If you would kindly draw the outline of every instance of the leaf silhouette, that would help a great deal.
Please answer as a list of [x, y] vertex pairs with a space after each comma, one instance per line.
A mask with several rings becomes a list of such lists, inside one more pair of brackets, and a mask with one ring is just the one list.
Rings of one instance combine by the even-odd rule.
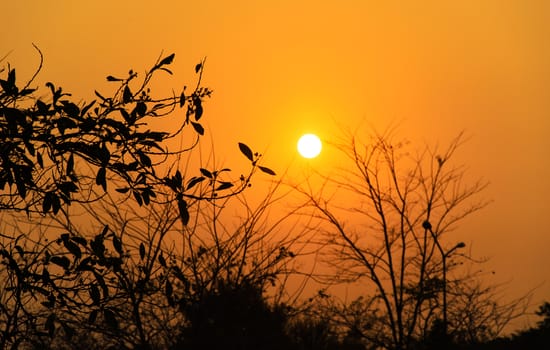
[[70, 175], [73, 172], [74, 168], [74, 158], [73, 153], [71, 153], [67, 162], [66, 171], [66, 175]]
[[15, 69], [11, 69], [8, 74], [8, 78], [7, 82], [8, 84], [13, 86], [15, 85], [16, 77], [16, 73]]
[[173, 53], [171, 54], [163, 59], [162, 59], [158, 65], [159, 67], [163, 65], [167, 65], [172, 63], [175, 56], [175, 53]]
[[133, 193], [135, 199], [138, 203], [139, 206], [142, 206], [143, 204], [143, 200], [139, 192], [134, 190]]
[[215, 189], [218, 191], [227, 189], [233, 187], [233, 183], [229, 182], [221, 182], [219, 186]]
[[106, 77], [107, 81], [111, 82], [122, 81], [122, 79], [114, 77], [115, 76], [110, 75]]
[[275, 176], [277, 174], [274, 171], [269, 168], [263, 166], [259, 166], [259, 169], [263, 172], [267, 174]]
[[38, 165], [42, 168], [44, 167], [43, 162], [43, 158], [41, 154], [40, 153], [36, 153], [36, 156]]
[[184, 106], [185, 104], [186, 99], [185, 94], [183, 91], [180, 96], [179, 104], [180, 108]]
[[82, 255], [81, 249], [75, 243], [68, 239], [64, 239], [66, 240], [63, 240], [64, 245], [70, 253], [74, 255], [76, 259], [80, 259]]
[[135, 111], [140, 117], [142, 117], [146, 114], [147, 108], [146, 104], [143, 102], [141, 101], [136, 104]]
[[99, 289], [96, 284], [91, 284], [90, 288], [89, 293], [94, 305], [99, 305], [100, 301], [100, 293]]
[[198, 123], [192, 122], [191, 123], [195, 131], [202, 136], [204, 135], [204, 129], [202, 125]]
[[203, 113], [202, 100], [201, 102], [200, 98], [195, 98], [194, 102], [195, 106], [195, 120], [197, 121], [202, 117]]
[[180, 217], [183, 224], [185, 226], [188, 224], [190, 217], [187, 207], [187, 204], [185, 200], [180, 196], [178, 199], [178, 206], [180, 214]]
[[139, 249], [140, 258], [142, 261], [145, 257], [145, 247], [143, 241], [141, 244], [140, 242]]
[[238, 145], [241, 152], [251, 161], [253, 161], [253, 153], [252, 151], [246, 144], [242, 143], [239, 142]]
[[171, 298], [171, 297], [173, 293], [173, 289], [172, 285], [168, 279], [166, 281], [165, 290], [165, 294], [167, 298]]
[[107, 189], [106, 174], [106, 169], [105, 167], [100, 167], [96, 176], [96, 181], [95, 181], [97, 185], [101, 185], [104, 191], [108, 190]]
[[50, 275], [47, 269], [45, 267], [42, 272], [42, 280], [47, 284], [51, 283], [51, 280]]
[[120, 239], [116, 235], [113, 235], [113, 246], [119, 255], [121, 255], [123, 252], [122, 243]]
[[158, 259], [161, 266], [163, 267], [167, 267], [166, 261], [162, 254], [160, 255], [159, 255]]
[[189, 181], [186, 189], [188, 190], [195, 186], [197, 184], [205, 180], [205, 177], [203, 176], [199, 177], [194, 177], [191, 179]]
[[63, 256], [53, 256], [50, 258], [50, 262], [64, 268], [66, 270], [68, 270], [69, 269], [70, 261], [67, 257]]
[[131, 102], [131, 101], [133, 97], [132, 92], [131, 92], [129, 87], [126, 85], [123, 92], [123, 103], [127, 103]]
[[213, 174], [208, 170], [204, 168], [200, 168], [200, 172], [206, 177], [211, 179], [213, 178]]
[[51, 208], [52, 206], [52, 197], [56, 195], [52, 192], [47, 192], [44, 197], [42, 205], [42, 210], [45, 215]]

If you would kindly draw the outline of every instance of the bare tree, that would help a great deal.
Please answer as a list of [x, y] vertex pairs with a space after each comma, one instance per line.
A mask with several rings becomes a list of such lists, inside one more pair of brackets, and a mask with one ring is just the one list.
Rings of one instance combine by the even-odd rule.
[[373, 323], [368, 321], [369, 327], [358, 327], [357, 332], [371, 344], [388, 349], [408, 349], [436, 319], [443, 319], [445, 330], [450, 321], [446, 319], [449, 288], [457, 286], [450, 281], [448, 272], [457, 265], [448, 261], [458, 259], [463, 255], [459, 250], [465, 243], [454, 241], [449, 234], [461, 220], [484, 207], [488, 202], [477, 197], [488, 184], [480, 180], [469, 184], [465, 180], [465, 167], [452, 164], [451, 160], [464, 140], [462, 133], [452, 140], [446, 149], [426, 147], [411, 155], [408, 143], [394, 141], [394, 134], [391, 130], [382, 134], [375, 132], [364, 145], [355, 135], [349, 135], [349, 143], [337, 145], [338, 151], [351, 162], [348, 167], [343, 167], [336, 175], [322, 176], [324, 183], [320, 188], [299, 189], [308, 197], [310, 207], [315, 208], [317, 218], [324, 222], [324, 243], [327, 247], [325, 259], [336, 271], [329, 281], [354, 282], [364, 286], [367, 297], [361, 304], [366, 319], [378, 319]]
[[448, 309], [449, 317], [449, 332], [455, 342], [462, 344], [476, 344], [491, 341], [502, 335], [506, 327], [514, 320], [526, 314], [531, 302], [532, 290], [516, 298], [507, 297], [505, 293], [506, 283], [500, 284], [491, 284], [484, 280], [487, 276], [482, 276], [481, 269], [476, 272], [471, 272], [467, 270], [465, 274], [455, 277], [449, 292], [449, 304]]

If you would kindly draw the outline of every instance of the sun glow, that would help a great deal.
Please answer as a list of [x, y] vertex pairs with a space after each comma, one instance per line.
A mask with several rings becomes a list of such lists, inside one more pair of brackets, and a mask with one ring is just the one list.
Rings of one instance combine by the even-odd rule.
[[297, 146], [298, 151], [302, 157], [310, 159], [318, 156], [322, 148], [322, 144], [320, 138], [313, 134], [304, 134], [299, 140]]

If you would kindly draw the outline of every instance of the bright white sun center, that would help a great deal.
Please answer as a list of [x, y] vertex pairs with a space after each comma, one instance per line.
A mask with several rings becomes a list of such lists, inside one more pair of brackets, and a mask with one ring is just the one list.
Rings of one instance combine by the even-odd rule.
[[322, 146], [321, 140], [317, 136], [313, 134], [304, 134], [299, 140], [297, 146], [298, 152], [305, 158], [313, 158], [317, 156], [321, 152]]

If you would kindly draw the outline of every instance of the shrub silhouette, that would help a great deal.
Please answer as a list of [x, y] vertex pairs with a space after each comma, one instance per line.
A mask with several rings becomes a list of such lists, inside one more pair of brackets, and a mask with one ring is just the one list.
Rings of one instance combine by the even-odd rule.
[[289, 348], [290, 342], [284, 331], [286, 317], [284, 307], [269, 305], [260, 288], [254, 285], [246, 283], [241, 285], [230, 285], [220, 282], [217, 290], [203, 295], [198, 301], [182, 305], [182, 310], [189, 323], [180, 336], [180, 340], [174, 349], [196, 349], [200, 348], [209, 349], [230, 349], [239, 350], [252, 349], [271, 350]]

